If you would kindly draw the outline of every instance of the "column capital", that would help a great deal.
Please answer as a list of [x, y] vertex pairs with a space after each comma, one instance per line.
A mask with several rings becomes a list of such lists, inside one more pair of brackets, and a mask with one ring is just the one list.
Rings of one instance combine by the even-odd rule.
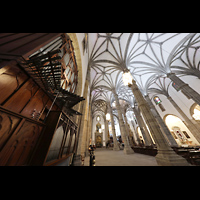
[[176, 74], [172, 72], [168, 72], [170, 73], [167, 73], [167, 77], [169, 77]]
[[113, 86], [113, 88], [111, 88], [112, 93], [115, 94], [116, 94], [116, 90]]
[[115, 90], [112, 90], [113, 95], [118, 98], [118, 95]]

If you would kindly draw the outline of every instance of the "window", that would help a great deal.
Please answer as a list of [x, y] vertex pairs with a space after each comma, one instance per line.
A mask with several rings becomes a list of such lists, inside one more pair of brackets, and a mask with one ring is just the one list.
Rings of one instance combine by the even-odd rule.
[[154, 103], [155, 101], [156, 105], [160, 104], [162, 102], [158, 96], [155, 96], [154, 99]]
[[163, 113], [165, 110], [164, 106], [160, 103], [162, 102], [161, 99], [157, 96], [154, 97], [154, 101], [156, 104], [156, 106], [157, 104]]
[[98, 122], [101, 121], [101, 117], [98, 115], [96, 119]]
[[186, 131], [182, 131], [183, 133], [186, 137], [186, 138], [190, 138], [190, 137]]
[[179, 91], [180, 89], [180, 87], [176, 84], [173, 82], [172, 81], [172, 85], [176, 91]]

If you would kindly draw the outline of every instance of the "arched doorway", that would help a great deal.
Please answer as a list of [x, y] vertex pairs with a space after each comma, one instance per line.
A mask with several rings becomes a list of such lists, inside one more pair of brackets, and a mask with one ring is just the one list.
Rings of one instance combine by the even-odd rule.
[[189, 130], [185, 125], [182, 120], [178, 117], [174, 115], [170, 114], [169, 114], [164, 117], [164, 120], [170, 131], [175, 140], [179, 146], [186, 147], [191, 146], [195, 146], [199, 145], [198, 141], [197, 141]]

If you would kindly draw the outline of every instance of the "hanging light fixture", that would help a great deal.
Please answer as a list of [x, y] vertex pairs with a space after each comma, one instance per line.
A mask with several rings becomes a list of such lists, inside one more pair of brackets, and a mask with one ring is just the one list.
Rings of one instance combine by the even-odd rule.
[[127, 86], [132, 85], [132, 81], [133, 79], [131, 74], [130, 71], [125, 71], [127, 72], [124, 72], [122, 76], [123, 76], [123, 81], [125, 86]]
[[109, 122], [110, 118], [110, 113], [107, 113], [106, 116], [106, 120], [108, 120]]
[[112, 107], [115, 108], [116, 108], [116, 102], [115, 100], [112, 104]]

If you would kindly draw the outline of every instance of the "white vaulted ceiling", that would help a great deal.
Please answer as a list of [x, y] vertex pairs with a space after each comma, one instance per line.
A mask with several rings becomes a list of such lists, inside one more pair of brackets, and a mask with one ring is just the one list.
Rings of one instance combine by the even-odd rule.
[[200, 44], [200, 34], [188, 33], [89, 33], [89, 66], [91, 69], [91, 82], [92, 100], [95, 101], [101, 99], [108, 101], [112, 100], [112, 94], [111, 90], [115, 87], [120, 98], [124, 99], [131, 104], [133, 103], [133, 96], [129, 88], [124, 86], [122, 80], [122, 73], [126, 68], [130, 70], [139, 87], [143, 94], [147, 94], [148, 90], [155, 82], [155, 81], [161, 77], [166, 77], [167, 73], [174, 72], [178, 74], [184, 74], [186, 75], [193, 72], [196, 74], [195, 70], [199, 72], [200, 63], [199, 60], [200, 54], [199, 50]]

